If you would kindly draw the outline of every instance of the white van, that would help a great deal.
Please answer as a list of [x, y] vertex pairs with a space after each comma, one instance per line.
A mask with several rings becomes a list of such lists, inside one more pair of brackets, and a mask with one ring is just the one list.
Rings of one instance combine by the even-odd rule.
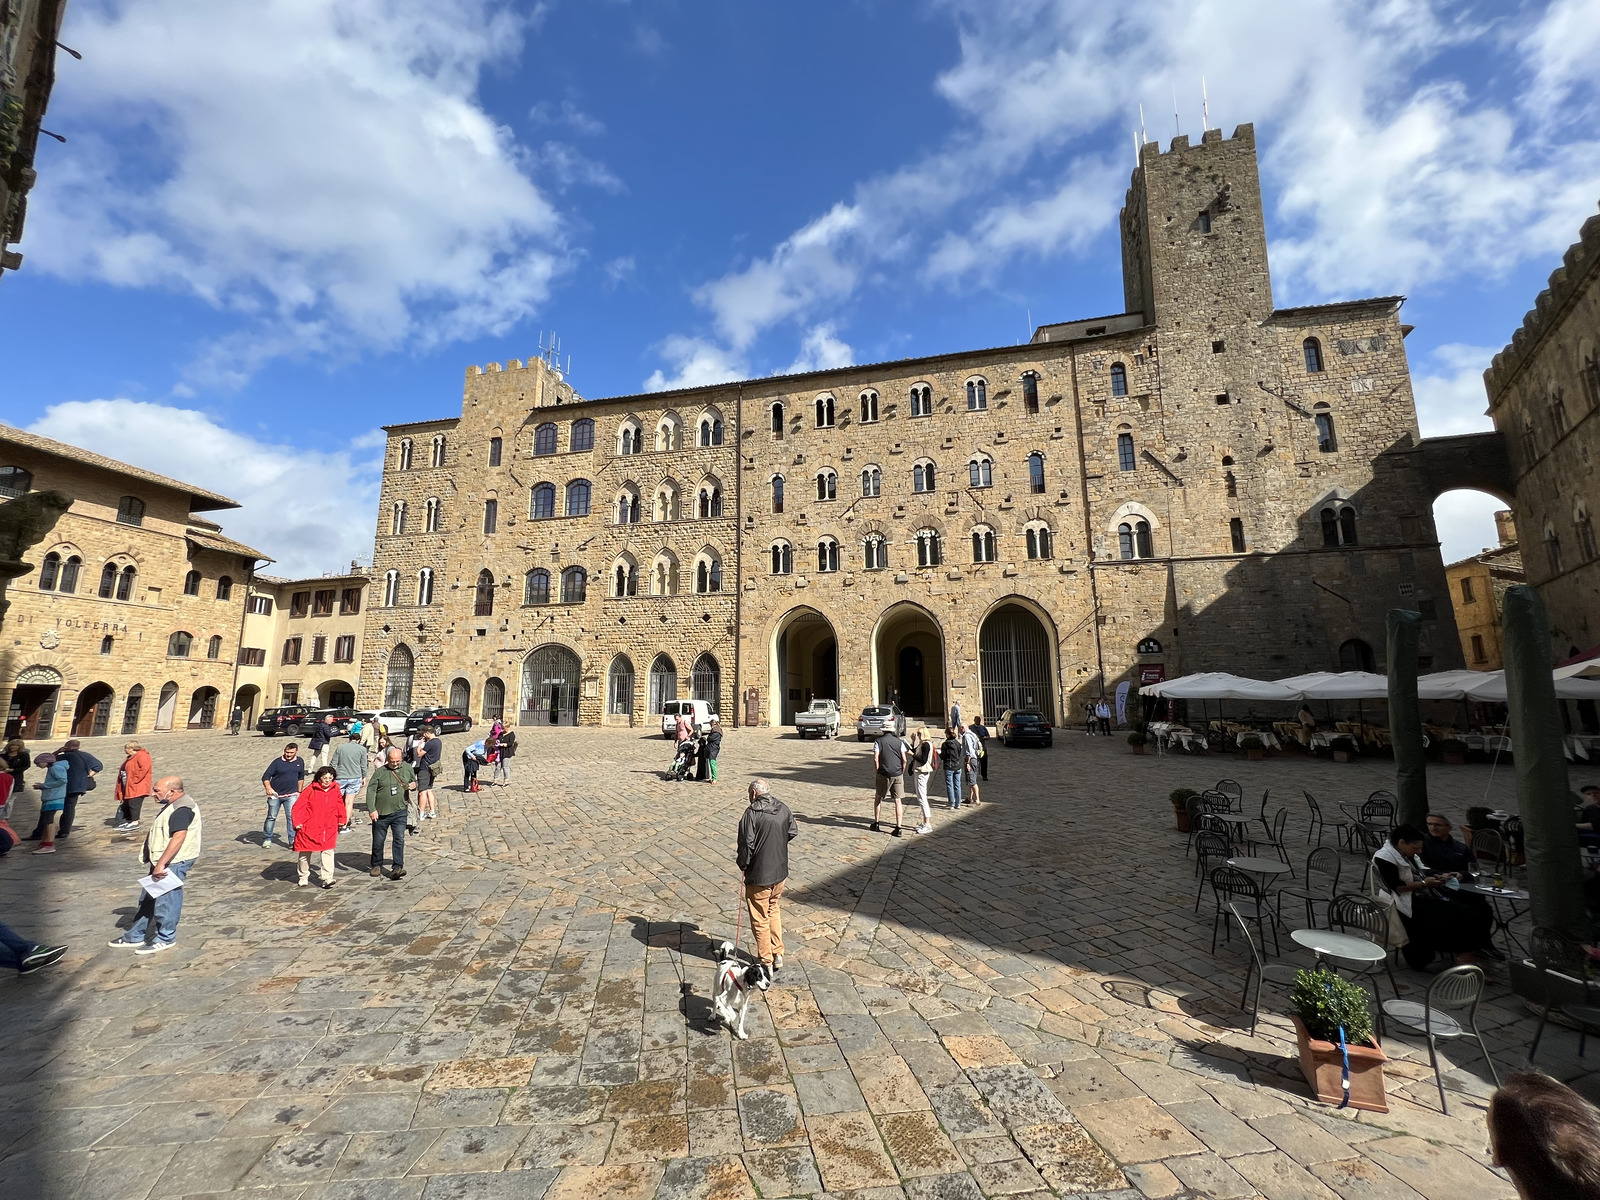
[[703, 733], [709, 728], [711, 713], [708, 703], [702, 700], [675, 700], [664, 702], [661, 717], [661, 729], [664, 737], [671, 738], [675, 736], [677, 718], [680, 713], [690, 718], [696, 732]]

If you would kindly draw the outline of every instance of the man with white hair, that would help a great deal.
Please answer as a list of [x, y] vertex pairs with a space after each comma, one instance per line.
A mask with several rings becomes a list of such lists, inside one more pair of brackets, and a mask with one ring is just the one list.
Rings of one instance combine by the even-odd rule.
[[767, 780], [756, 778], [749, 786], [749, 805], [739, 824], [736, 861], [744, 876], [744, 893], [758, 960], [775, 971], [782, 968], [784, 951], [780, 905], [788, 873], [787, 845], [798, 833], [797, 825], [791, 811], [771, 794]]
[[149, 955], [173, 949], [188, 875], [201, 850], [202, 820], [197, 804], [185, 792], [182, 778], [170, 775], [156, 782], [153, 793], [161, 806], [144, 841], [141, 856], [151, 878], [159, 884], [176, 875], [179, 884], [155, 897], [143, 888], [135, 919], [124, 936], [109, 943], [112, 948], [135, 948], [136, 954]]

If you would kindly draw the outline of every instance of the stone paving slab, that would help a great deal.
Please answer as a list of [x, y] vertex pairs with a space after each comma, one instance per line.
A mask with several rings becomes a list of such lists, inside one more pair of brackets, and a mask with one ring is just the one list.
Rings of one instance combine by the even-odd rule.
[[[529, 730], [514, 784], [471, 795], [440, 789], [440, 817], [408, 840], [404, 881], [368, 877], [363, 829], [344, 835], [335, 890], [296, 889], [291, 855], [260, 845], [259, 771], [281, 746], [263, 738], [179, 733], [153, 743], [158, 772], [181, 771], [205, 811], [206, 853], [190, 879], [177, 949], [147, 960], [103, 946], [134, 909], [137, 841], [110, 832], [108, 792], [87, 798], [80, 827], [52, 858], [15, 853], [0, 863], [0, 912], [25, 934], [71, 946], [57, 969], [0, 983], [8, 1069], [0, 1079], [0, 1194], [134, 1200], [246, 1193], [257, 1200], [492, 1200], [746, 1200], [845, 1195], [857, 1200], [976, 1200], [1032, 1196], [1511, 1197], [1510, 1184], [1488, 1165], [1482, 1115], [1491, 1087], [1476, 1052], [1445, 1063], [1452, 1112], [1442, 1115], [1422, 1044], [1390, 1037], [1390, 1114], [1335, 1114], [1307, 1097], [1281, 1008], [1265, 1008], [1255, 1038], [1237, 1004], [1245, 963], [1237, 943], [1209, 953], [1210, 900], [1195, 914], [1195, 875], [1165, 798], [1170, 789], [1241, 777], [1252, 812], [1261, 795], [1355, 802], [1393, 781], [1391, 763], [1130, 755], [1120, 741], [1063, 736], [1050, 751], [994, 750], [983, 806], [935, 814], [933, 835], [895, 840], [869, 833], [870, 748], [806, 742], [763, 729], [728, 732], [720, 787], [665, 782], [665, 743], [627, 730]], [[714, 945], [735, 935], [737, 880], [729, 859], [746, 779], [764, 773], [799, 821], [785, 915], [787, 969], [748, 1014], [749, 1041], [736, 1042], [709, 1021]], [[1518, 1064], [1533, 1023], [1496, 970], [1478, 1017], [1503, 1069]], [[1429, 768], [1437, 805], [1459, 816], [1469, 802], [1514, 807], [1509, 775], [1472, 766]], [[1539, 1064], [1600, 1097], [1568, 1031], [1550, 1030]], [[1290, 847], [1309, 847], [1301, 806], [1288, 800]], [[20, 797], [11, 823], [31, 827], [37, 793]], [[1396, 969], [1406, 993], [1420, 994], [1427, 977]], [[119, 753], [110, 739], [90, 745], [108, 763]]]

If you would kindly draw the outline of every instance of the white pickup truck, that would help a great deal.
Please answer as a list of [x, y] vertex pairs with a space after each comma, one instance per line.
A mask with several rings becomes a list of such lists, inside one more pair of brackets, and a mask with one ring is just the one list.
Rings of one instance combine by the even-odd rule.
[[798, 713], [795, 718], [795, 726], [800, 737], [804, 738], [812, 734], [816, 734], [824, 738], [835, 738], [839, 736], [841, 721], [841, 711], [837, 701], [829, 699], [817, 699], [812, 701], [808, 710]]

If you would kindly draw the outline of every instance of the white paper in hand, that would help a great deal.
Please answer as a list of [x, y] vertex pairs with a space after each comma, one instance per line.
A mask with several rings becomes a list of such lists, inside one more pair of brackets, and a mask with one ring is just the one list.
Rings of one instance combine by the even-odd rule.
[[144, 891], [154, 899], [184, 885], [183, 880], [176, 872], [168, 871], [163, 878], [157, 879], [152, 875], [142, 878], [139, 882]]

